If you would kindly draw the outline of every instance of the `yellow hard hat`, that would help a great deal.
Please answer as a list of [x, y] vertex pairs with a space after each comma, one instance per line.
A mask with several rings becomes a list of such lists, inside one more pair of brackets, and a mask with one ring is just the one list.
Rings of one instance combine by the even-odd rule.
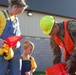
[[44, 34], [49, 34], [51, 32], [55, 21], [53, 16], [45, 16], [41, 18], [40, 23], [40, 27], [42, 30]]

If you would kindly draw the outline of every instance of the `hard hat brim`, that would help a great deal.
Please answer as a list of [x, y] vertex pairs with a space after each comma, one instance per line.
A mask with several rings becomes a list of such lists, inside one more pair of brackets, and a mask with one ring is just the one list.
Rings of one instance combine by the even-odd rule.
[[45, 32], [44, 30], [43, 33], [48, 35], [49, 33], [50, 35], [51, 30], [51, 29]]

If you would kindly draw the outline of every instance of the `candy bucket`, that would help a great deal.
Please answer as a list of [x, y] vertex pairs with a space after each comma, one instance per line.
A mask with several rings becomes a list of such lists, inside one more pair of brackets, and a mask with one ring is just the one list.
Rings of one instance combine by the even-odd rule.
[[46, 75], [68, 75], [66, 72], [66, 68], [64, 63], [60, 62], [62, 63], [59, 63], [46, 69], [45, 71]]

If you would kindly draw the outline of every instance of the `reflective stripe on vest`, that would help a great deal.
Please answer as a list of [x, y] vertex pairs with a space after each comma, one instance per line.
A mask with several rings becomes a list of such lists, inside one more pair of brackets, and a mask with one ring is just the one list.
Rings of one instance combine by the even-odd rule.
[[66, 49], [71, 56], [74, 49], [74, 43], [69, 35], [67, 29], [67, 24], [68, 26], [67, 22], [68, 24], [68, 20], [65, 20], [64, 23], [64, 33], [65, 31], [64, 36], [64, 41], [63, 41], [55, 35], [54, 38], [54, 39], [59, 47], [63, 48], [64, 50], [64, 59], [66, 59]]

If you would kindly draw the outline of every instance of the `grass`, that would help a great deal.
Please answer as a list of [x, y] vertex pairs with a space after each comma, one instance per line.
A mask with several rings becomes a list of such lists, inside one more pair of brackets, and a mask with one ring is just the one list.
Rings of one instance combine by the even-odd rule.
[[[46, 75], [45, 72], [34, 72], [33, 75]], [[7, 73], [6, 75], [8, 75]]]
[[34, 72], [33, 75], [46, 75], [45, 72]]

